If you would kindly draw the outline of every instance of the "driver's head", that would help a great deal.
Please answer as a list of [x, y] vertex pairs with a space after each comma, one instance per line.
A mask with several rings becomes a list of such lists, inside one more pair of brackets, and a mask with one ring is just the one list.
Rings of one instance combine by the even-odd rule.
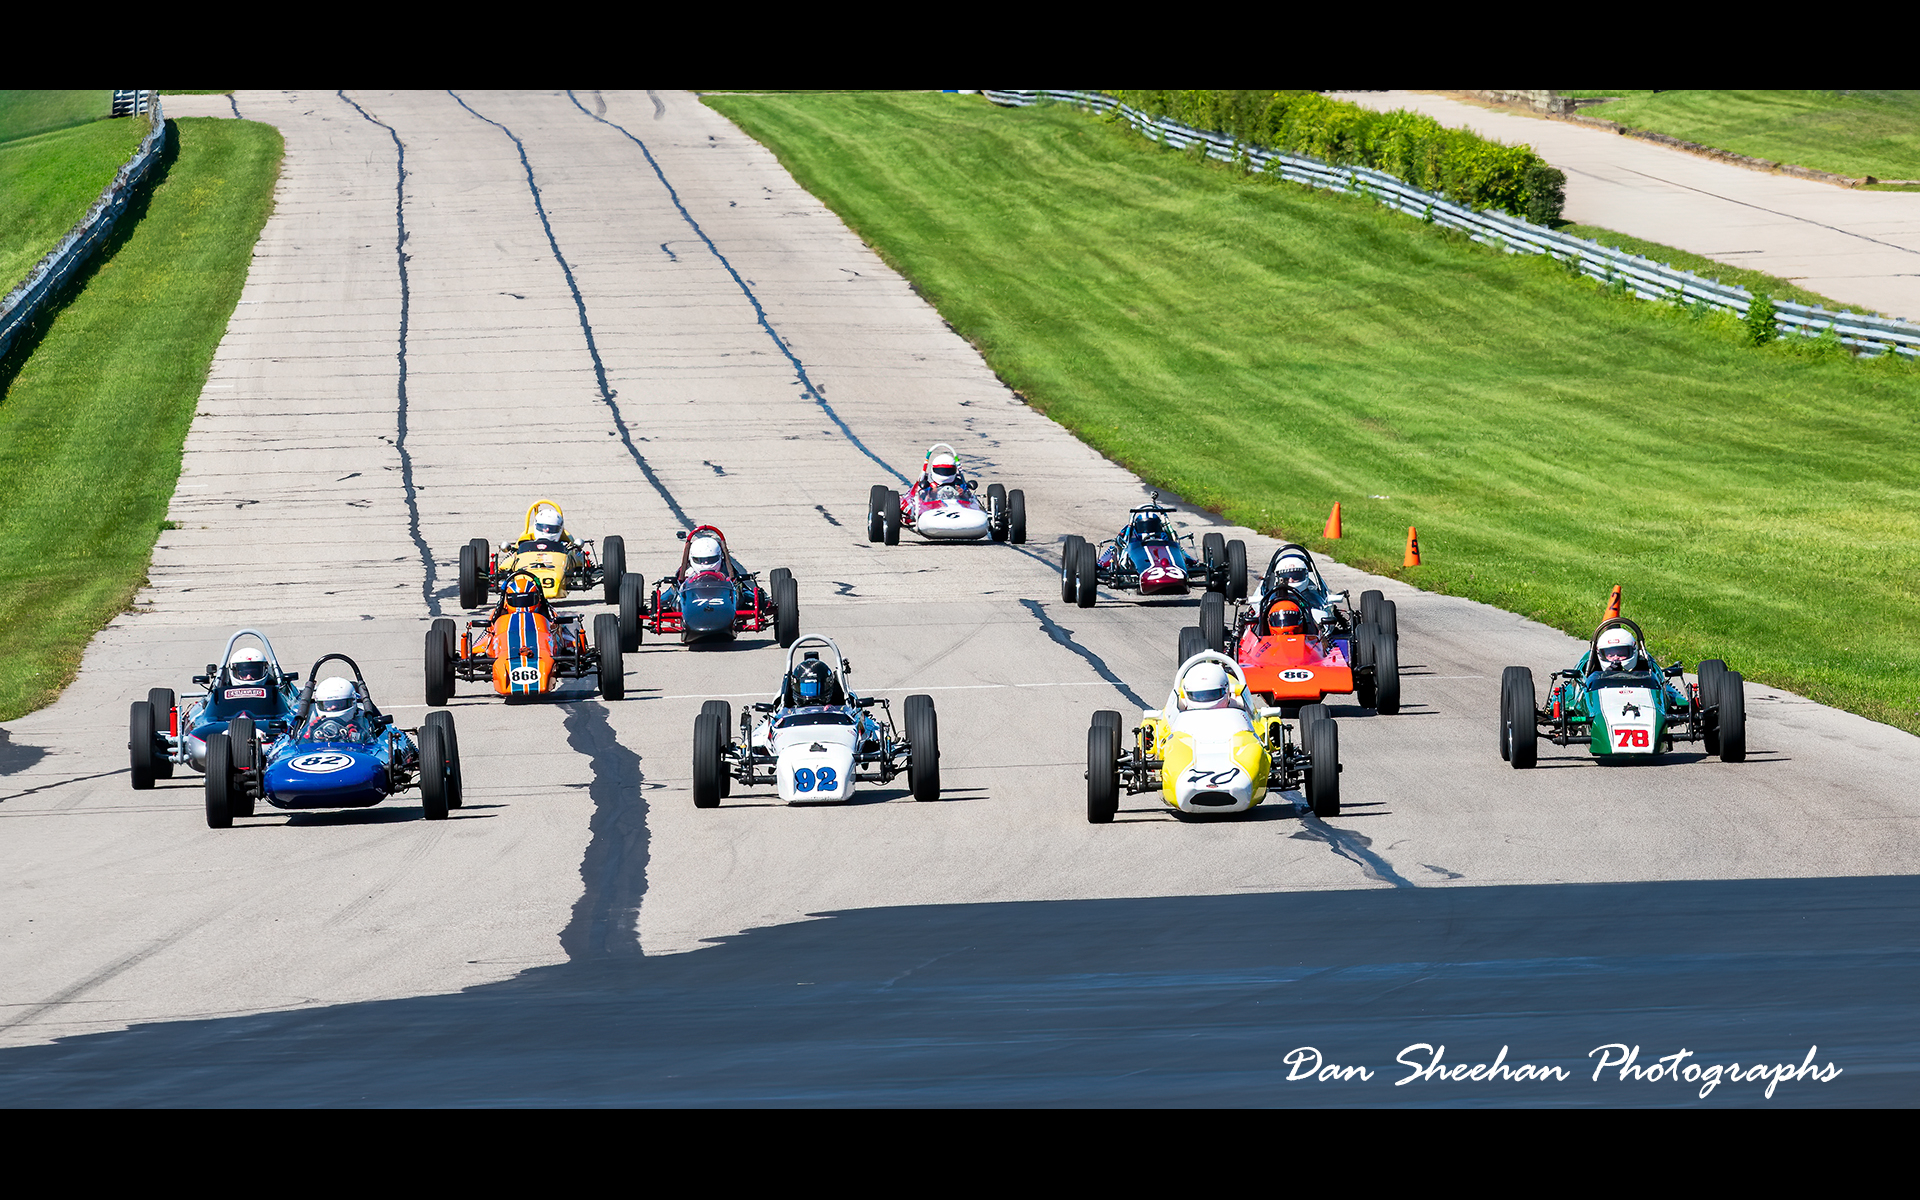
[[247, 648], [236, 651], [229, 660], [228, 671], [230, 681], [235, 684], [263, 684], [267, 677], [268, 665], [264, 654], [259, 649]]
[[1621, 671], [1630, 669], [1637, 657], [1635, 639], [1631, 632], [1623, 628], [1616, 627], [1601, 634], [1596, 644], [1598, 667], [1608, 671]]
[[930, 481], [936, 487], [954, 483], [959, 480], [959, 469], [955, 457], [945, 452], [941, 452], [930, 457], [927, 463], [927, 474]]
[[1164, 524], [1160, 514], [1152, 512], [1139, 512], [1134, 514], [1133, 525], [1135, 532], [1143, 536], [1156, 535], [1164, 531]]
[[313, 713], [315, 721], [343, 720], [351, 716], [356, 707], [358, 697], [352, 680], [336, 676], [321, 681], [315, 688], [313, 699]]
[[1284, 634], [1299, 634], [1303, 631], [1304, 617], [1299, 605], [1291, 600], [1282, 600], [1275, 603], [1269, 610], [1269, 627], [1272, 632]]
[[1289, 586], [1297, 589], [1305, 585], [1310, 573], [1307, 561], [1303, 556], [1288, 554], [1279, 559], [1275, 565], [1272, 578], [1276, 586]]
[[1218, 662], [1204, 661], [1189, 668], [1181, 679], [1180, 690], [1183, 706], [1188, 709], [1207, 709], [1229, 707], [1232, 702], [1232, 679]]
[[794, 667], [791, 676], [793, 701], [800, 705], [824, 705], [836, 702], [836, 689], [832, 669], [810, 652], [806, 658]]
[[543, 595], [542, 588], [532, 575], [516, 574], [507, 580], [503, 588], [505, 604], [511, 608], [530, 608], [538, 605]]
[[703, 535], [694, 539], [690, 546], [689, 555], [690, 566], [697, 571], [715, 571], [720, 569], [723, 555], [722, 547], [718, 539], [708, 535]]
[[537, 539], [557, 540], [561, 537], [563, 530], [563, 518], [559, 510], [551, 504], [542, 504], [535, 510], [532, 525], [533, 534]]

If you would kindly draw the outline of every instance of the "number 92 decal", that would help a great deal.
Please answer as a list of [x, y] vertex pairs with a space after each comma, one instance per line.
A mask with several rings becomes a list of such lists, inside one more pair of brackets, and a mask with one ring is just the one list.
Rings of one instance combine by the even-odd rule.
[[835, 769], [831, 767], [821, 767], [816, 770], [804, 767], [795, 769], [793, 777], [795, 791], [802, 793], [816, 791], [836, 792], [839, 786]]

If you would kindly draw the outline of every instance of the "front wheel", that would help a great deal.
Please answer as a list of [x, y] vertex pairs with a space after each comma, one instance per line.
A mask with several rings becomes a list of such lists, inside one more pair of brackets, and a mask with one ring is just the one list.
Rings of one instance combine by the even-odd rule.
[[468, 609], [479, 607], [483, 603], [484, 587], [480, 577], [487, 560], [479, 556], [473, 542], [461, 547], [459, 561], [458, 597], [461, 608]]
[[1117, 812], [1119, 797], [1119, 779], [1120, 735], [1117, 712], [1111, 724], [1096, 719], [1089, 729], [1087, 743], [1087, 820], [1093, 824], [1111, 823]]
[[797, 596], [797, 583], [790, 575], [774, 580], [773, 598], [776, 638], [781, 648], [789, 648], [800, 635], [800, 626]]
[[207, 739], [205, 765], [205, 815], [208, 828], [224, 829], [232, 827], [232, 766], [231, 743], [225, 731], [214, 734]]
[[905, 707], [906, 732], [910, 747], [908, 768], [910, 789], [916, 801], [936, 801], [940, 794], [940, 777], [938, 727], [937, 715], [932, 698], [926, 695], [907, 696]]
[[1383, 716], [1397, 714], [1400, 708], [1401, 688], [1397, 654], [1397, 637], [1392, 630], [1376, 627], [1373, 645], [1373, 658], [1375, 701], [1372, 707]]
[[1061, 578], [1061, 598], [1063, 603], [1074, 601], [1076, 594], [1076, 574], [1079, 552], [1078, 547], [1086, 541], [1079, 535], [1067, 535], [1062, 547]]
[[881, 509], [882, 522], [883, 544], [890, 546], [897, 545], [900, 537], [900, 495], [896, 490], [887, 489]]
[[1208, 650], [1225, 653], [1227, 639], [1224, 595], [1216, 592], [1209, 592], [1203, 595], [1200, 607], [1199, 626]]
[[624, 546], [624, 538], [619, 535], [609, 535], [602, 540], [600, 557], [603, 575], [602, 583], [604, 602], [610, 605], [621, 604], [621, 592], [623, 577], [626, 573]]
[[[726, 735], [732, 723], [732, 715], [731, 706], [725, 701], [716, 699], [703, 702], [700, 715], [712, 714], [719, 734], [719, 753], [724, 764], [726, 746]], [[719, 773], [719, 794], [723, 799], [730, 794], [731, 774], [723, 768]]]
[[1247, 594], [1247, 579], [1248, 569], [1245, 543], [1241, 540], [1236, 539], [1226, 542], [1227, 584], [1227, 598], [1237, 601], [1244, 600]]
[[1078, 564], [1076, 572], [1076, 605], [1081, 608], [1094, 608], [1097, 602], [1098, 566], [1098, 552], [1094, 544], [1082, 541], [1078, 547]]
[[429, 820], [443, 820], [447, 818], [449, 809], [447, 753], [444, 736], [439, 727], [427, 724], [419, 731], [418, 740], [420, 772], [418, 785], [420, 790], [425, 818]]
[[154, 764], [157, 757], [154, 712], [152, 704], [147, 701], [136, 701], [131, 704], [129, 720], [129, 749], [131, 785], [134, 790], [147, 790], [152, 788], [157, 774]]
[[[1727, 673], [1727, 667], [1722, 659], [1702, 660], [1697, 667], [1697, 689], [1699, 705], [1704, 709], [1715, 707], [1721, 683]], [[1703, 741], [1706, 752], [1710, 755], [1718, 755], [1722, 751], [1719, 729], [1719, 713], [1715, 711], [1703, 715]]]
[[989, 536], [992, 541], [999, 542], [1007, 540], [1008, 536], [1007, 503], [1007, 493], [1003, 484], [993, 483], [988, 486], [986, 493], [986, 502], [989, 515]]
[[172, 730], [172, 714], [177, 702], [173, 690], [166, 688], [149, 689], [148, 700], [153, 709], [154, 728], [158, 739], [156, 754], [153, 764], [153, 778], [158, 779], [169, 779], [173, 777], [174, 764], [169, 748], [164, 739]]
[[619, 618], [613, 613], [601, 613], [596, 615], [594, 623], [594, 642], [599, 652], [599, 689], [604, 700], [617, 701], [624, 698], [624, 664], [620, 641]]
[[462, 808], [464, 796], [463, 781], [457, 735], [452, 714], [443, 711], [427, 714], [423, 725], [437, 729], [441, 732], [447, 763], [447, 805], [449, 809]]
[[425, 698], [429, 707], [443, 707], [454, 694], [454, 682], [452, 666], [453, 653], [447, 642], [447, 631], [437, 620], [426, 632], [424, 654]]
[[1505, 711], [1503, 721], [1508, 760], [1514, 769], [1531, 769], [1536, 765], [1538, 752], [1537, 703], [1533, 678], [1529, 668], [1510, 668], [1512, 672], [1510, 687], [1503, 678], [1503, 687]]
[[1739, 672], [1728, 670], [1720, 678], [1718, 689], [1718, 706], [1719, 756], [1723, 762], [1732, 763], [1743, 762], [1746, 757], [1744, 698], [1744, 678]]
[[253, 786], [263, 772], [258, 769], [259, 753], [254, 723], [250, 716], [243, 715], [236, 718], [230, 723], [227, 731], [234, 779], [229, 796], [230, 814], [236, 818], [253, 817], [255, 804]]
[[1224, 536], [1217, 532], [1210, 532], [1203, 535], [1202, 544], [1202, 556], [1207, 572], [1207, 591], [1212, 592], [1224, 590], [1225, 584], [1223, 577], [1226, 564], [1226, 550]]
[[695, 720], [692, 751], [693, 781], [693, 800], [696, 808], [709, 809], [718, 807], [721, 796], [721, 745], [727, 731], [719, 724], [716, 713], [704, 710]]
[[1178, 635], [1178, 664], [1184, 664], [1197, 655], [1206, 651], [1208, 647], [1203, 631], [1196, 625], [1181, 628]]
[[873, 485], [870, 492], [867, 520], [867, 533], [870, 544], [883, 542], [884, 532], [884, 513], [888, 490], [884, 485]]
[[1370, 623], [1363, 623], [1354, 633], [1351, 643], [1353, 650], [1351, 662], [1354, 672], [1356, 698], [1361, 707], [1377, 710], [1379, 676], [1374, 669], [1378, 643], [1378, 628]]
[[1329, 717], [1323, 717], [1307, 727], [1306, 747], [1311, 759], [1304, 790], [1313, 814], [1323, 819], [1340, 815], [1340, 785], [1337, 723]]
[[633, 652], [639, 650], [643, 640], [641, 613], [645, 598], [644, 576], [634, 573], [624, 573], [620, 579], [619, 613], [620, 640], [623, 652]]
[[1024, 544], [1027, 539], [1026, 509], [1023, 489], [1012, 489], [1007, 493], [1008, 529], [1008, 540], [1014, 544]]

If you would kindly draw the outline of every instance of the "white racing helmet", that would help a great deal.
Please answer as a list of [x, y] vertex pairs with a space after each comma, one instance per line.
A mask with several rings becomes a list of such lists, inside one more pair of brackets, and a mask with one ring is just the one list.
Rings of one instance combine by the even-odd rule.
[[558, 509], [549, 503], [538, 506], [533, 515], [532, 532], [537, 539], [557, 540], [562, 536], [564, 524], [562, 515]]
[[316, 685], [313, 697], [315, 714], [330, 717], [340, 717], [350, 714], [357, 704], [357, 694], [353, 681], [344, 677], [336, 676], [325, 679]]
[[1288, 553], [1275, 563], [1272, 579], [1277, 586], [1282, 584], [1298, 589], [1304, 587], [1310, 578], [1310, 571], [1307, 560], [1302, 556]]
[[228, 671], [229, 681], [234, 684], [262, 684], [266, 681], [269, 667], [265, 656], [259, 649], [244, 648], [235, 652], [228, 661]]
[[943, 451], [930, 456], [927, 461], [927, 475], [929, 480], [935, 487], [939, 487], [957, 483], [960, 477], [960, 473], [956, 458], [951, 454]]
[[720, 541], [712, 536], [703, 535], [694, 539], [689, 548], [689, 566], [696, 571], [716, 571], [721, 569], [724, 553]]
[[1178, 688], [1182, 710], [1224, 708], [1233, 705], [1233, 680], [1227, 671], [1217, 662], [1203, 661], [1189, 668], [1180, 681]]
[[1633, 634], [1625, 628], [1615, 627], [1602, 633], [1596, 643], [1597, 658], [1594, 669], [1613, 671], [1622, 671], [1630, 669], [1637, 659], [1637, 646]]

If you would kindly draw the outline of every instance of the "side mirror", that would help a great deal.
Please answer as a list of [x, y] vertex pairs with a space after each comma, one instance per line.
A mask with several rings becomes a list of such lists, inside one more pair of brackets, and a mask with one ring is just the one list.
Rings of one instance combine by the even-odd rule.
[[863, 697], [856, 700], [857, 706], [864, 709], [872, 707], [875, 702], [874, 698], [870, 697]]
[[1283, 715], [1283, 710], [1278, 707], [1262, 707], [1257, 710], [1257, 717], [1262, 720], [1282, 719]]
[[1684, 672], [1682, 664], [1677, 662], [1665, 669], [1665, 675], [1670, 678], [1682, 676]]
[[284, 675], [284, 680], [289, 683], [294, 683], [298, 681], [300, 676], [298, 672], [289, 672]]
[[675, 535], [677, 540], [681, 540], [684, 541], [687, 535], [687, 531], [683, 530], [677, 530]]
[[843, 674], [851, 674], [853, 670], [853, 666], [849, 660], [843, 658], [841, 662], [841, 669]]
[[394, 717], [390, 714], [383, 714], [376, 719], [378, 727], [383, 728], [387, 728], [392, 726], [394, 722]]

